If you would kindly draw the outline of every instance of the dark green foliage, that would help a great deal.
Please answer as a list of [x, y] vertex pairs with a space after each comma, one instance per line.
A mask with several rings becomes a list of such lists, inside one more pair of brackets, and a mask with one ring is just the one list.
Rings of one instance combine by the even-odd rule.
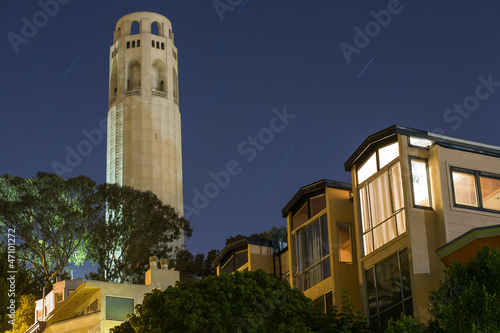
[[179, 271], [182, 277], [197, 279], [209, 276], [210, 275], [216, 275], [216, 269], [212, 267], [212, 263], [218, 255], [219, 251], [214, 249], [214, 250], [209, 251], [206, 257], [202, 254], [198, 254], [194, 256], [187, 250], [182, 250], [178, 252], [175, 261], [174, 268]]
[[464, 332], [500, 332], [500, 254], [498, 249], [491, 246], [483, 246], [466, 266], [458, 262], [453, 262], [451, 267], [445, 270], [445, 277], [441, 282], [438, 290], [430, 292], [430, 312], [438, 322], [445, 332], [459, 333]]
[[269, 276], [263, 270], [253, 272], [242, 273], [236, 272], [232, 275], [210, 276], [200, 280], [181, 283], [164, 291], [155, 290], [145, 296], [143, 304], [136, 307], [139, 316], [132, 316], [130, 322], [135, 332], [181, 332], [185, 333], [196, 332], [267, 332], [271, 333], [290, 332], [308, 332], [305, 323], [310, 311], [310, 300], [304, 296], [302, 292], [291, 288], [286, 282]]
[[88, 259], [98, 264], [98, 272], [90, 275], [94, 279], [109, 281], [142, 283], [144, 279], [144, 273], [149, 267], [148, 257], [154, 255], [160, 258], [171, 258], [176, 250], [165, 245], [185, 235], [190, 238], [192, 232], [189, 223], [186, 219], [178, 214], [173, 207], [164, 204], [156, 195], [149, 191], [143, 192], [127, 186], [121, 186], [114, 184], [103, 184], [98, 186], [96, 197], [98, 202], [101, 206], [101, 213], [100, 218], [93, 221], [89, 227], [92, 231], [90, 238], [89, 255]]
[[96, 190], [95, 182], [84, 176], [66, 179], [54, 174], [40, 172], [33, 178], [22, 178], [5, 175], [0, 178], [0, 233], [5, 242], [8, 238], [7, 232], [10, 228], [16, 236], [16, 260], [29, 263], [34, 276], [43, 279], [43, 284], [49, 286], [54, 280], [57, 275], [62, 275], [65, 268], [71, 263], [78, 265], [83, 264], [87, 253], [86, 248], [88, 237], [88, 227], [96, 218], [98, 211], [93, 197]]
[[[287, 230], [286, 226], [276, 227], [278, 226], [273, 226], [270, 230], [260, 233], [256, 234], [252, 234], [248, 237], [263, 239], [269, 240], [273, 240], [273, 236], [277, 234], [277, 233], [281, 233], [286, 241], [287, 237]], [[247, 236], [239, 234], [239, 235], [229, 237], [226, 241], [226, 246], [234, 242], [242, 239], [247, 238]]]
[[427, 332], [426, 325], [416, 320], [410, 316], [402, 315], [400, 319], [396, 320], [392, 318], [389, 319], [387, 328], [386, 333], [423, 333]]
[[367, 320], [364, 314], [358, 312], [354, 312], [349, 293], [344, 291], [341, 311], [335, 306], [328, 310], [326, 315], [324, 315], [321, 308], [316, 308], [312, 310], [309, 326], [313, 332], [322, 333], [350, 333], [348, 332], [359, 333], [369, 332], [367, 328]]

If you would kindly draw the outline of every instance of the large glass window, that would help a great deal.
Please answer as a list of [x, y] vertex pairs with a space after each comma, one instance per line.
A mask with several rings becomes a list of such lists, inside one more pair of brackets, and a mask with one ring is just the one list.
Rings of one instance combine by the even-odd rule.
[[377, 151], [370, 156], [362, 166], [358, 168], [357, 173], [357, 183], [360, 184], [373, 175], [379, 170], [386, 166], [395, 159], [399, 156], [399, 142], [395, 142], [388, 145], [378, 149]]
[[378, 317], [384, 321], [391, 317], [395, 318], [399, 318], [401, 313], [408, 315], [413, 315], [412, 297], [409, 262], [407, 249], [403, 249], [365, 271], [367, 287], [367, 300], [369, 313], [369, 317], [371, 321]]
[[127, 321], [127, 315], [133, 314], [134, 310], [134, 299], [130, 298], [115, 297], [111, 296], [106, 296], [106, 320], [112, 320]]
[[452, 168], [451, 174], [452, 174], [454, 198], [454, 203], [456, 206], [469, 207], [477, 209], [498, 212], [500, 211], [500, 175], [495, 175], [477, 171], [454, 168]]
[[245, 250], [237, 252], [229, 257], [223, 264], [221, 270], [224, 273], [231, 274], [248, 263], [248, 250]]
[[308, 199], [306, 203], [292, 216], [292, 226], [293, 230], [297, 229], [304, 223], [311, 218], [326, 208], [326, 198], [325, 193]]
[[388, 167], [388, 169], [370, 182], [359, 188], [359, 194], [360, 200], [364, 250], [365, 255], [370, 253], [406, 231], [406, 227], [404, 215], [404, 204], [402, 186], [400, 161]]
[[414, 206], [421, 207], [431, 207], [430, 193], [429, 188], [429, 181], [427, 163], [426, 159], [422, 159], [411, 157], [410, 161], [410, 165], [412, 178], [413, 201]]
[[295, 236], [296, 249], [295, 266], [295, 273], [296, 283], [299, 289], [303, 291], [315, 285], [331, 275], [329, 249], [329, 241], [327, 219], [327, 215], [324, 214], [304, 227], [296, 231]]

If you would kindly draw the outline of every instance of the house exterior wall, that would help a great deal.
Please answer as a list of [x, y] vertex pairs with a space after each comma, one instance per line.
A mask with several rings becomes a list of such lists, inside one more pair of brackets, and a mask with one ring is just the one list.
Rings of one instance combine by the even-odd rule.
[[[398, 236], [367, 255], [364, 255], [362, 241], [362, 230], [359, 188], [357, 180], [357, 169], [364, 159], [351, 166], [351, 172], [353, 188], [356, 246], [358, 257], [359, 278], [362, 284], [361, 295], [364, 311], [368, 313], [366, 270], [383, 261], [403, 249], [408, 248], [413, 307], [413, 312], [416, 319], [425, 321], [429, 319], [428, 306], [429, 301], [428, 290], [437, 288], [445, 267], [435, 250], [473, 228], [500, 224], [500, 214], [465, 208], [455, 207], [450, 167], [454, 167], [491, 173], [500, 175], [500, 159], [492, 156], [445, 147], [437, 144], [422, 149], [409, 146], [409, 136], [397, 133], [397, 140], [399, 144], [399, 162], [400, 162], [406, 226], [406, 232]], [[427, 163], [431, 198], [431, 208], [422, 208], [414, 205], [411, 168], [410, 169], [410, 157], [425, 159]], [[372, 177], [376, 178], [382, 172], [379, 171]]]

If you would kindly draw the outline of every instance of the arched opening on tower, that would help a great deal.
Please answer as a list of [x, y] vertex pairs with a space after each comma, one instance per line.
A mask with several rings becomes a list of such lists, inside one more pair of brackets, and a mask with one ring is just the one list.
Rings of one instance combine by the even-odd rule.
[[172, 31], [173, 30], [169, 29], [169, 38], [172, 39]]
[[166, 92], [165, 86], [166, 78], [166, 67], [164, 63], [160, 60], [157, 59], [153, 61], [152, 66], [152, 89], [159, 91]]
[[121, 37], [121, 28], [120, 26], [117, 30], [117, 39]]
[[141, 88], [141, 67], [140, 63], [136, 60], [132, 60], [129, 64], [128, 69], [128, 78], [127, 83], [128, 85], [127, 90], [129, 91], [140, 90]]
[[151, 34], [155, 35], [160, 36], [162, 35], [161, 30], [160, 24], [156, 21], [151, 24]]
[[173, 92], [174, 102], [177, 104], [179, 104], [179, 97], [178, 80], [178, 76], [176, 71], [174, 67], [173, 69]]
[[134, 21], [131, 23], [130, 34], [131, 35], [139, 34], [140, 32], [140, 25], [138, 21]]

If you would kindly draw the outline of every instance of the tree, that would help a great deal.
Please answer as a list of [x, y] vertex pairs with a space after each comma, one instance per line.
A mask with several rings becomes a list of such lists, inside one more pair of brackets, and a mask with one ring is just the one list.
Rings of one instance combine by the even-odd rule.
[[34, 316], [35, 300], [35, 296], [30, 294], [28, 295], [24, 295], [20, 296], [20, 301], [16, 309], [15, 314], [15, 318], [13, 327], [11, 331], [7, 331], [6, 333], [24, 333], [30, 327], [34, 324], [35, 320]]
[[155, 290], [145, 295], [143, 304], [136, 307], [137, 315], [133, 315], [129, 320], [133, 331], [128, 331], [121, 328], [117, 332], [181, 332], [185, 333], [196, 332], [271, 332], [275, 333], [286, 332], [308, 332], [306, 322], [310, 313], [311, 301], [300, 291], [292, 288], [284, 281], [269, 276], [262, 270], [243, 273], [237, 272], [231, 275], [210, 276], [198, 281], [189, 281], [172, 286], [163, 291]]
[[[281, 234], [281, 235], [285, 242], [286, 242], [287, 236], [287, 230], [286, 226], [276, 227], [278, 226], [273, 226], [270, 230], [259, 233], [255, 233], [250, 235], [249, 237], [263, 239], [272, 240], [276, 240], [276, 235]], [[226, 246], [234, 242], [242, 239], [247, 238], [247, 236], [239, 234], [235, 236], [232, 236], [226, 239]]]
[[99, 264], [98, 271], [91, 276], [92, 278], [123, 283], [127, 280], [133, 282], [142, 282], [144, 278], [144, 273], [149, 267], [148, 257], [153, 255], [163, 258], [172, 258], [176, 250], [166, 245], [184, 235], [190, 237], [192, 233], [189, 221], [178, 214], [173, 207], [165, 204], [154, 194], [149, 191], [143, 192], [127, 186], [121, 186], [114, 184], [103, 184], [98, 186], [96, 197], [101, 206], [100, 216], [89, 225], [91, 231], [89, 245], [89, 259]]
[[16, 241], [15, 259], [29, 262], [34, 275], [43, 279], [43, 285], [48, 286], [55, 277], [62, 274], [64, 269], [71, 263], [82, 265], [86, 257], [86, 244], [88, 228], [96, 218], [96, 204], [93, 198], [96, 188], [96, 183], [87, 177], [82, 176], [66, 179], [54, 174], [39, 172], [33, 179], [16, 177], [6, 174], [0, 178], [0, 230], [1, 236], [6, 243], [14, 236]]
[[395, 320], [392, 318], [389, 319], [387, 328], [386, 333], [424, 333], [428, 331], [425, 324], [421, 323], [415, 319], [410, 316], [401, 315], [401, 319]]
[[459, 261], [454, 261], [451, 266], [445, 270], [445, 275], [437, 290], [430, 292], [430, 312], [436, 319], [444, 332], [496, 332], [500, 331], [500, 289], [500, 254], [498, 249], [485, 244], [467, 264], [463, 266]]
[[365, 333], [369, 332], [368, 329], [367, 320], [365, 315], [359, 312], [354, 312], [354, 307], [350, 299], [350, 296], [348, 292], [344, 292], [342, 299], [342, 307], [340, 313], [336, 305], [329, 309], [326, 315], [323, 312], [323, 308], [314, 308], [312, 312], [310, 321], [308, 326], [316, 333], [332, 333], [336, 332], [341, 333]]
[[218, 255], [219, 251], [214, 249], [209, 251], [205, 259], [205, 254], [198, 254], [195, 256], [185, 249], [178, 252], [175, 259], [174, 268], [179, 271], [182, 277], [186, 277], [196, 279], [204, 278], [210, 275], [216, 275], [216, 269], [212, 267], [212, 263]]

